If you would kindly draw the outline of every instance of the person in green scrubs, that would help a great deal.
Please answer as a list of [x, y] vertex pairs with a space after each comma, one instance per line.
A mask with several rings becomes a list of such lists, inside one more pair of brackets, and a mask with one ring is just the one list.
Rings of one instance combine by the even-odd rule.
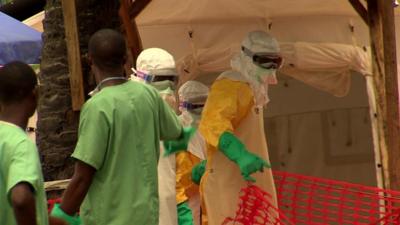
[[[36, 107], [37, 91], [37, 82], [35, 73], [29, 65], [21, 62], [10, 62], [0, 69], [0, 176], [0, 225], [48, 225], [47, 207], [42, 173], [39, 158], [38, 151], [34, 143], [30, 140], [25, 131], [29, 118], [34, 114]], [[49, 224], [57, 224], [55, 220]]]
[[123, 36], [117, 32], [109, 29], [98, 30], [89, 40], [89, 59], [98, 86], [92, 93], [92, 98], [87, 101], [81, 110], [77, 144], [72, 157], [76, 159], [74, 175], [64, 194], [62, 203], [54, 207], [52, 215], [65, 219], [70, 224], [80, 224], [76, 219], [76, 214], [80, 206], [80, 217], [83, 225], [158, 225], [159, 209], [157, 174], [157, 165], [159, 157], [160, 140], [187, 140], [184, 130], [174, 112], [162, 99], [155, 88], [136, 82], [128, 82], [124, 74], [124, 66], [126, 58], [126, 48]]

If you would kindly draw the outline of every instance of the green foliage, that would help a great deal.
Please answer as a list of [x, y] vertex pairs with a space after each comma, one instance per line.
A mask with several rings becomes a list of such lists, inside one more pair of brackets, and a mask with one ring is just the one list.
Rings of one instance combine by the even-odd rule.
[[0, 0], [0, 6], [3, 5], [7, 4], [12, 2], [14, 0]]

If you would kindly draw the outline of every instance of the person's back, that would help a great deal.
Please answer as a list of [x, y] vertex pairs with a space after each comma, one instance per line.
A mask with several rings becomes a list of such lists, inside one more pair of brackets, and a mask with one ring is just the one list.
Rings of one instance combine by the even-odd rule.
[[[85, 162], [93, 166], [97, 169], [90, 189], [81, 209], [82, 220], [88, 224], [95, 224], [96, 218], [107, 218], [104, 224], [157, 224], [158, 205], [157, 190], [157, 163], [159, 156], [159, 144], [158, 140], [176, 138], [180, 133], [180, 127], [177, 120], [168, 122], [164, 115], [169, 113], [166, 105], [154, 89], [146, 85], [135, 82], [126, 82], [122, 84], [105, 88], [86, 103], [81, 114], [81, 118], [95, 117], [97, 130], [86, 134], [104, 137], [102, 141], [92, 136], [93, 143], [84, 142], [86, 146], [79, 146], [83, 142], [78, 142], [77, 150], [90, 148], [97, 151], [91, 158], [85, 156], [85, 152], [76, 150], [72, 156], [81, 159], [85, 159]], [[107, 215], [110, 209], [114, 210], [122, 216]]]
[[[164, 49], [156, 48], [149, 48], [142, 51], [137, 58], [136, 65], [135, 74], [131, 76], [131, 80], [149, 85], [155, 88], [158, 92], [163, 100], [173, 109], [177, 108], [174, 91], [176, 87], [178, 75], [176, 71], [175, 61], [172, 55]], [[176, 171], [177, 167], [175, 157], [175, 155], [171, 155], [165, 158], [165, 149], [162, 141], [160, 144], [160, 156], [158, 164], [158, 179], [159, 213], [159, 225], [178, 225], [178, 219], [176, 207], [177, 203], [176, 198]]]
[[33, 115], [36, 107], [37, 92], [35, 91], [37, 86], [36, 76], [34, 72], [27, 64], [20, 62], [10, 62], [0, 69], [0, 225], [15, 225], [19, 224], [30, 225], [47, 225], [48, 221], [46, 200], [43, 181], [38, 152], [37, 148], [24, 131], [26, 129], [28, 118]]
[[21, 128], [13, 124], [0, 121], [0, 191], [1, 189], [0, 198], [1, 205], [0, 210], [0, 224], [12, 225], [17, 224], [14, 215], [12, 206], [9, 200], [10, 194], [10, 189], [22, 181], [27, 182], [31, 182], [34, 189], [36, 197], [35, 206], [37, 210], [37, 224], [47, 224], [47, 214], [43, 183], [38, 153], [36, 147]]
[[124, 225], [129, 224], [158, 225], [158, 217], [157, 165], [160, 139], [179, 139], [185, 133], [174, 113], [153, 88], [127, 80], [124, 74], [124, 64], [126, 60], [126, 47], [124, 37], [116, 31], [105, 29], [97, 32], [92, 36], [89, 42], [89, 56], [91, 67], [98, 85], [92, 93], [92, 98], [86, 102], [81, 111], [77, 145], [72, 156], [76, 159], [74, 174], [69, 185], [66, 190], [61, 205], [55, 205], [51, 214], [65, 220], [74, 225], [80, 223], [76, 213], [80, 207], [80, 216], [84, 225]]

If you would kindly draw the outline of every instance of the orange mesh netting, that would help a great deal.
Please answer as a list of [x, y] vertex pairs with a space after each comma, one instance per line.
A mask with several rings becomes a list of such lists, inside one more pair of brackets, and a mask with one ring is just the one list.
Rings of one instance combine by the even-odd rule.
[[242, 189], [240, 196], [240, 201], [238, 209], [234, 218], [227, 218], [223, 224], [250, 225], [279, 224], [303, 224], [312, 225], [335, 224], [356, 224], [360, 225], [375, 224], [379, 225], [400, 224], [400, 192], [387, 190], [344, 182], [318, 178], [275, 171], [274, 176], [277, 192], [279, 210], [274, 207], [271, 203], [271, 196], [256, 186], [250, 185]]

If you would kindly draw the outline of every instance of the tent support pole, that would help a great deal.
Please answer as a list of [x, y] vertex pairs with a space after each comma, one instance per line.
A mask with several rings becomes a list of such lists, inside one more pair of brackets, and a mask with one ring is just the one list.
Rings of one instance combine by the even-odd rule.
[[397, 65], [396, 48], [396, 40], [393, 1], [378, 1], [382, 19], [382, 28], [384, 56], [385, 84], [386, 121], [385, 126], [388, 150], [389, 172], [389, 177], [390, 189], [400, 190], [400, 140], [399, 142], [400, 134], [400, 129], [399, 99]]
[[368, 23], [368, 12], [367, 10], [362, 3], [358, 0], [349, 0], [350, 4], [352, 5], [355, 10], [360, 16], [367, 25]]
[[396, 163], [400, 161], [400, 142], [397, 140], [400, 135], [399, 124], [398, 91], [397, 70], [396, 51], [396, 47], [394, 27], [394, 11], [392, 1], [368, 0], [368, 22], [370, 29], [370, 35], [372, 55], [373, 75], [373, 87], [376, 98], [376, 117], [378, 125], [378, 132], [379, 144], [382, 161], [385, 188], [396, 190], [400, 190], [400, 163]]
[[133, 63], [133, 66], [135, 66], [137, 57], [143, 49], [141, 40], [140, 36], [135, 19], [138, 14], [146, 7], [150, 0], [137, 0], [133, 2], [125, 0], [121, 0], [120, 5], [119, 14], [122, 21], [123, 27], [126, 33], [128, 47], [130, 51]]
[[[383, 169], [387, 169], [387, 163], [383, 166], [382, 158], [387, 159], [387, 149], [382, 125], [383, 123], [382, 113], [378, 113], [379, 110], [377, 105], [381, 98], [379, 95], [377, 87], [375, 80], [376, 76], [371, 77], [366, 77], [366, 84], [368, 97], [369, 101], [370, 115], [372, 133], [374, 148], [374, 155], [375, 161], [374, 166], [375, 166], [377, 186], [380, 188], [384, 188], [388, 186], [385, 183], [385, 177]], [[376, 31], [376, 27], [381, 26], [375, 20], [371, 23], [369, 20], [369, 11], [373, 12], [375, 10], [370, 8], [373, 6], [369, 4], [369, 10], [366, 9], [362, 3], [358, 0], [349, 0], [349, 2], [362, 19], [370, 29], [371, 40], [373, 39], [372, 36], [376, 34], [371, 31]], [[378, 68], [374, 57], [373, 60], [374, 67], [373, 74], [379, 74], [377, 68]], [[375, 42], [370, 42], [373, 49], [376, 46], [372, 46]]]
[[78, 36], [77, 24], [76, 9], [75, 0], [62, 0], [62, 6], [64, 19], [65, 33], [67, 46], [69, 70], [70, 83], [72, 106], [73, 111], [79, 111], [84, 103], [85, 99], [84, 97], [83, 80], [83, 76], [81, 62], [80, 48]]

